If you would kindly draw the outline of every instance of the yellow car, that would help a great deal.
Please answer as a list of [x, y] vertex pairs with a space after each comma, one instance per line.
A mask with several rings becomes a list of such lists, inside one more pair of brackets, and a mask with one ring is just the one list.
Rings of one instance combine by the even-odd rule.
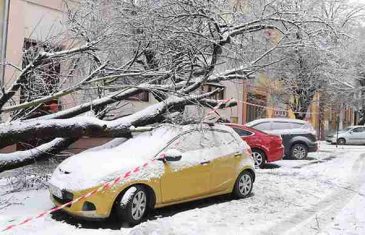
[[[254, 164], [249, 146], [229, 127], [222, 125], [212, 125], [202, 124], [181, 126], [165, 124], [148, 132], [141, 133], [127, 140], [117, 139], [103, 146], [86, 151], [68, 158], [57, 167], [49, 181], [51, 198], [57, 206], [66, 203], [95, 190], [106, 183], [112, 181], [139, 166], [138, 170], [129, 172], [127, 176], [111, 187], [80, 200], [64, 208], [67, 213], [77, 217], [100, 219], [109, 217], [112, 211], [124, 221], [131, 225], [139, 224], [149, 210], [166, 206], [219, 195], [232, 193], [236, 198], [245, 198], [251, 193], [255, 177]], [[158, 160], [150, 162], [153, 158]]]

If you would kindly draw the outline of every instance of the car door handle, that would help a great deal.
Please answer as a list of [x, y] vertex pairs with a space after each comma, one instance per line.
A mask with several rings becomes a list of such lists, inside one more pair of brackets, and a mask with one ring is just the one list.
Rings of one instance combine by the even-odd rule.
[[238, 152], [234, 154], [234, 157], [240, 157], [241, 155], [242, 154]]
[[200, 162], [201, 165], [206, 165], [210, 163], [212, 161], [203, 161], [205, 162]]

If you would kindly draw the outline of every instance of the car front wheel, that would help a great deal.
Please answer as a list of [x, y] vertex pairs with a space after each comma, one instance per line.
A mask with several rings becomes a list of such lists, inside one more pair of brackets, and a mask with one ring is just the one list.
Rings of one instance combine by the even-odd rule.
[[340, 138], [337, 140], [337, 144], [340, 145], [345, 145], [346, 144], [346, 140], [344, 138]]
[[303, 144], [299, 143], [294, 145], [293, 145], [291, 149], [291, 158], [299, 160], [304, 159], [307, 157], [308, 153], [307, 146]]
[[238, 177], [236, 181], [235, 186], [233, 192], [233, 196], [237, 198], [244, 198], [250, 195], [251, 192], [253, 188], [253, 175], [248, 171], [243, 171]]
[[122, 221], [127, 223], [131, 226], [138, 224], [142, 221], [147, 212], [148, 200], [149, 200], [147, 191], [143, 186], [137, 185], [129, 188], [116, 202], [116, 211], [118, 216]]

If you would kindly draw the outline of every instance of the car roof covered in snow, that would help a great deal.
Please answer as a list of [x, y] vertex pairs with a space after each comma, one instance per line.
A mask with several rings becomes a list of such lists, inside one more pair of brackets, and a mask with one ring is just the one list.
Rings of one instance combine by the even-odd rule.
[[309, 123], [307, 122], [302, 120], [286, 118], [262, 118], [264, 119], [259, 119], [246, 123], [247, 124], [245, 125], [250, 127], [257, 124], [264, 122], [272, 122], [274, 121], [281, 122], [279, 121], [284, 122], [300, 123], [302, 124]]

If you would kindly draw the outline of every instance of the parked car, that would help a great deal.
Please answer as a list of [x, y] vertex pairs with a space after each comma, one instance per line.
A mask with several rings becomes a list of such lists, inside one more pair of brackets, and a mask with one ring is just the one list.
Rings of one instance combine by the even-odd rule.
[[314, 152], [318, 150], [318, 145], [316, 136], [316, 132], [310, 123], [301, 120], [282, 118], [268, 118], [262, 119], [255, 120], [246, 124], [246, 126], [254, 128], [268, 133], [281, 135], [283, 141], [285, 156], [295, 159], [302, 159], [306, 158], [309, 152]]
[[325, 138], [328, 143], [334, 144], [336, 143], [340, 145], [351, 144], [365, 144], [365, 126], [351, 126], [339, 131], [338, 134], [336, 133], [329, 135]]
[[57, 205], [61, 205], [103, 186], [104, 182], [111, 182], [122, 175], [138, 166], [142, 166], [152, 159], [158, 159], [145, 168], [140, 167], [138, 171], [133, 171], [129, 177], [121, 181], [111, 189], [94, 194], [87, 198], [82, 199], [62, 209], [74, 216], [95, 219], [108, 218], [113, 210], [120, 219], [131, 225], [139, 223], [149, 210], [166, 206], [223, 194], [232, 194], [238, 198], [247, 197], [251, 192], [255, 179], [254, 162], [248, 145], [240, 139], [239, 135], [230, 128], [223, 125], [188, 125], [182, 126], [165, 124], [149, 132], [141, 133], [115, 147], [109, 148], [99, 148], [81, 153], [68, 158], [57, 167], [50, 180], [50, 191], [52, 201]]
[[246, 141], [249, 146], [250, 146], [252, 151], [252, 155], [255, 161], [255, 166], [262, 168], [266, 162], [272, 162], [277, 161], [282, 159], [284, 155], [284, 147], [282, 143], [282, 139], [280, 135], [268, 134], [259, 130], [245, 126], [236, 124], [231, 124], [225, 124], [229, 126], [241, 137], [242, 140]]

